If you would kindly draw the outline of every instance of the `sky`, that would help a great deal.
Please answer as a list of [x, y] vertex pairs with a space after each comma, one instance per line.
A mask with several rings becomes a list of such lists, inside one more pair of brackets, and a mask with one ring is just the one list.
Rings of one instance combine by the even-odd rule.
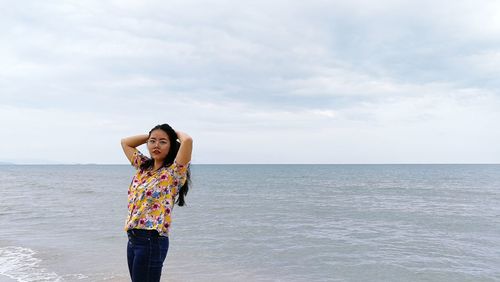
[[120, 145], [121, 138], [146, 133], [157, 124], [165, 123], [192, 136], [194, 141], [193, 164], [291, 163], [303, 164], [400, 163], [500, 163], [500, 45], [500, 1], [461, 1], [334, 0], [282, 1], [185, 0], [173, 1], [21, 1], [0, 3], [0, 139], [0, 162], [29, 163], [64, 163], [127, 164]]

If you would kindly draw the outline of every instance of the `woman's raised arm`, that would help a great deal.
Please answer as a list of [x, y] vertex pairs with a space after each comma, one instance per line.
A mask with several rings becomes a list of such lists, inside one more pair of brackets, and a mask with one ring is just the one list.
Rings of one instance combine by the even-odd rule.
[[180, 147], [176, 157], [176, 162], [181, 165], [185, 165], [189, 163], [191, 160], [192, 151], [193, 143], [193, 139], [189, 135], [185, 133], [180, 131], [176, 131], [176, 133], [179, 139], [180, 143]]
[[121, 145], [124, 152], [129, 161], [132, 162], [132, 158], [136, 147], [141, 145], [147, 142], [149, 135], [147, 134], [144, 134], [140, 135], [132, 136], [121, 139]]

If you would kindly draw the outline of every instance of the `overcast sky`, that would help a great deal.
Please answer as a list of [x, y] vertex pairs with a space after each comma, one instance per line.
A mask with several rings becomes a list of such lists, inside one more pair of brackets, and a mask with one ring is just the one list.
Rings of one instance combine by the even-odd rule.
[[122, 137], [146, 133], [156, 124], [167, 123], [190, 134], [194, 140], [194, 163], [500, 163], [500, 1], [389, 1], [315, 1], [193, 1], [66, 1], [3, 1], [0, 8], [0, 136], [2, 141], [0, 160], [21, 163], [86, 163], [127, 164], [119, 143]]

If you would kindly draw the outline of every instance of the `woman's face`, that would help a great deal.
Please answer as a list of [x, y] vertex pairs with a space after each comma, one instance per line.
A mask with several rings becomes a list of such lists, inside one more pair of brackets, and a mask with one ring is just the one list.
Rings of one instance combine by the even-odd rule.
[[167, 134], [161, 129], [156, 130], [152, 131], [147, 143], [147, 147], [149, 151], [151, 157], [156, 161], [164, 161], [170, 149], [170, 141]]

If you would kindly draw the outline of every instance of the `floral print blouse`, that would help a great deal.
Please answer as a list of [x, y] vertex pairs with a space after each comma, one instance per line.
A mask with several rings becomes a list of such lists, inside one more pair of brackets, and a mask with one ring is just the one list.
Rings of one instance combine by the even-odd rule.
[[131, 164], [137, 169], [128, 190], [128, 216], [126, 221], [125, 230], [136, 229], [157, 230], [161, 236], [168, 236], [169, 230], [171, 223], [171, 215], [175, 200], [179, 190], [185, 182], [187, 178], [187, 169], [189, 165], [181, 165], [174, 161], [172, 165], [168, 167], [163, 167], [156, 171], [152, 168], [144, 170], [140, 168], [140, 164], [149, 159], [136, 149], [133, 155]]

